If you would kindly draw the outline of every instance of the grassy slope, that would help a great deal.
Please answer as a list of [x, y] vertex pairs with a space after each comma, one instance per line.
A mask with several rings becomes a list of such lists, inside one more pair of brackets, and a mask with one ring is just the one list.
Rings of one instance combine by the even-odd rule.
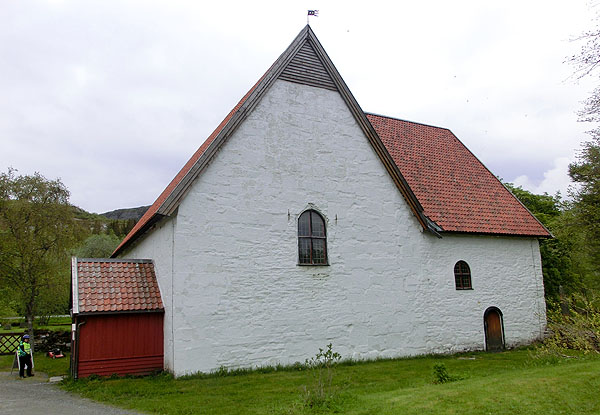
[[[532, 360], [530, 351], [523, 350], [496, 354], [475, 353], [475, 360], [466, 360], [465, 356], [427, 357], [338, 366], [336, 373], [338, 396], [329, 408], [308, 409], [302, 406], [302, 387], [311, 383], [310, 373], [303, 370], [274, 372], [266, 374], [254, 373], [236, 376], [178, 379], [162, 376], [144, 378], [85, 381], [67, 383], [64, 387], [88, 397], [125, 407], [155, 413], [182, 414], [208, 413], [213, 414], [283, 414], [306, 413], [393, 414], [591, 414], [600, 413], [600, 358], [596, 356], [576, 359], [566, 359], [550, 364], [544, 360]], [[461, 380], [441, 385], [433, 384], [432, 366], [437, 362], [444, 363], [451, 375], [461, 377]]]

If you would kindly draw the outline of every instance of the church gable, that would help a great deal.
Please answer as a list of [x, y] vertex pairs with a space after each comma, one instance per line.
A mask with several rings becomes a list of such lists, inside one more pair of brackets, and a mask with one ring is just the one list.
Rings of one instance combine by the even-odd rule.
[[[353, 255], [341, 250], [357, 241], [370, 241], [363, 249], [365, 253], [393, 238], [400, 227], [406, 235], [418, 234], [419, 225], [361, 130], [338, 92], [278, 79], [228, 141], [190, 188], [178, 211], [178, 227], [185, 223], [185, 228], [178, 229], [176, 244], [189, 247], [199, 243], [200, 249], [193, 253], [194, 262], [205, 265], [217, 258], [244, 257], [246, 262], [274, 261], [294, 268], [297, 260], [297, 218], [307, 208], [314, 208], [328, 219], [328, 230], [338, 237], [329, 243], [333, 262], [338, 264]], [[393, 255], [394, 245], [376, 250]], [[228, 251], [233, 240], [236, 252]], [[202, 266], [194, 272], [202, 274]]]
[[333, 80], [321, 60], [317, 55], [311, 42], [305, 42], [297, 53], [280, 75], [279, 79], [306, 85], [328, 89], [336, 91], [338, 90]]
[[[398, 154], [398, 148], [415, 148], [419, 144], [412, 141], [419, 136], [402, 135], [402, 145], [398, 146], [397, 137], [389, 137], [387, 127], [381, 128], [376, 116], [367, 117], [358, 104], [311, 29], [307, 25], [287, 49], [242, 99], [217, 128], [200, 147], [112, 254], [114, 258], [151, 228], [153, 224], [174, 213], [193, 182], [202, 172], [226, 141], [239, 127], [277, 81], [285, 81], [332, 91], [337, 91], [414, 215], [424, 230], [439, 236], [443, 231], [550, 237], [550, 233], [508, 192], [499, 182], [492, 187], [501, 194], [495, 200], [501, 202], [486, 210], [487, 215], [473, 221], [471, 216], [482, 213], [480, 202], [488, 199], [465, 197], [466, 204], [447, 198], [438, 198], [438, 188], [448, 190], [439, 179], [456, 176], [460, 178], [463, 173], [462, 165], [480, 165], [479, 161], [468, 151], [462, 153], [466, 158], [459, 163], [450, 164], [452, 170], [443, 178], [436, 169], [417, 170], [422, 180], [406, 180], [404, 173], [414, 178], [412, 169], [406, 170], [406, 163], [402, 163], [405, 154]], [[487, 193], [491, 181], [486, 179], [483, 183], [467, 183], [469, 178], [460, 181], [475, 194]], [[438, 165], [440, 159], [430, 159], [444, 148], [437, 148], [432, 151], [423, 151], [425, 165]], [[410, 186], [432, 183], [432, 188], [417, 195]], [[424, 210], [423, 203], [439, 208]], [[509, 226], [503, 226], [503, 219], [514, 222]], [[479, 171], [488, 170], [483, 167], [474, 169]], [[491, 220], [497, 226], [487, 226]], [[441, 226], [438, 220], [447, 224]], [[450, 216], [450, 221], [443, 221]], [[519, 213], [515, 219], [515, 211]]]

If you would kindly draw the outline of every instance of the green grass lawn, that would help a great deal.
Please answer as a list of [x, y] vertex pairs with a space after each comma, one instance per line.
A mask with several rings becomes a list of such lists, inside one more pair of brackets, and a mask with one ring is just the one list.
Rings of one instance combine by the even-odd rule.
[[[495, 354], [477, 353], [450, 356], [433, 356], [352, 364], [343, 364], [337, 367], [334, 380], [335, 396], [326, 406], [311, 408], [304, 406], [303, 389], [313, 383], [310, 371], [299, 369], [260, 373], [256, 372], [230, 376], [203, 376], [175, 379], [167, 375], [130, 379], [126, 378], [64, 382], [63, 387], [87, 397], [127, 408], [158, 414], [294, 414], [317, 413], [376, 414], [600, 414], [600, 358], [597, 354], [559, 359], [533, 359], [530, 350], [519, 350]], [[437, 363], [443, 363], [451, 376], [460, 379], [446, 384], [434, 384], [433, 366]]]

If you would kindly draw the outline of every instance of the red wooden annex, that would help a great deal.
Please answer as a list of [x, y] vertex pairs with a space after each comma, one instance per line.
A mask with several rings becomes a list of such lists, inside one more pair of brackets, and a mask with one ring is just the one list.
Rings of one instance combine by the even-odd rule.
[[72, 337], [71, 374], [74, 379], [94, 374], [102, 376], [134, 374], [147, 374], [163, 369], [164, 356], [163, 335], [163, 322], [164, 310], [152, 260], [82, 259], [72, 258]]

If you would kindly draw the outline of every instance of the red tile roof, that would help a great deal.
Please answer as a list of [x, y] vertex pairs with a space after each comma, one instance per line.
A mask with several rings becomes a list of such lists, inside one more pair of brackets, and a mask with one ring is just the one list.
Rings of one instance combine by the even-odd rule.
[[108, 312], [159, 311], [164, 309], [154, 269], [154, 263], [150, 260], [121, 260], [99, 259], [74, 259], [73, 280], [73, 310], [75, 314], [85, 313]]
[[445, 231], [515, 235], [550, 237], [549, 233], [540, 223], [464, 145], [450, 130], [367, 113], [367, 116], [417, 198], [423, 207], [425, 214]]

